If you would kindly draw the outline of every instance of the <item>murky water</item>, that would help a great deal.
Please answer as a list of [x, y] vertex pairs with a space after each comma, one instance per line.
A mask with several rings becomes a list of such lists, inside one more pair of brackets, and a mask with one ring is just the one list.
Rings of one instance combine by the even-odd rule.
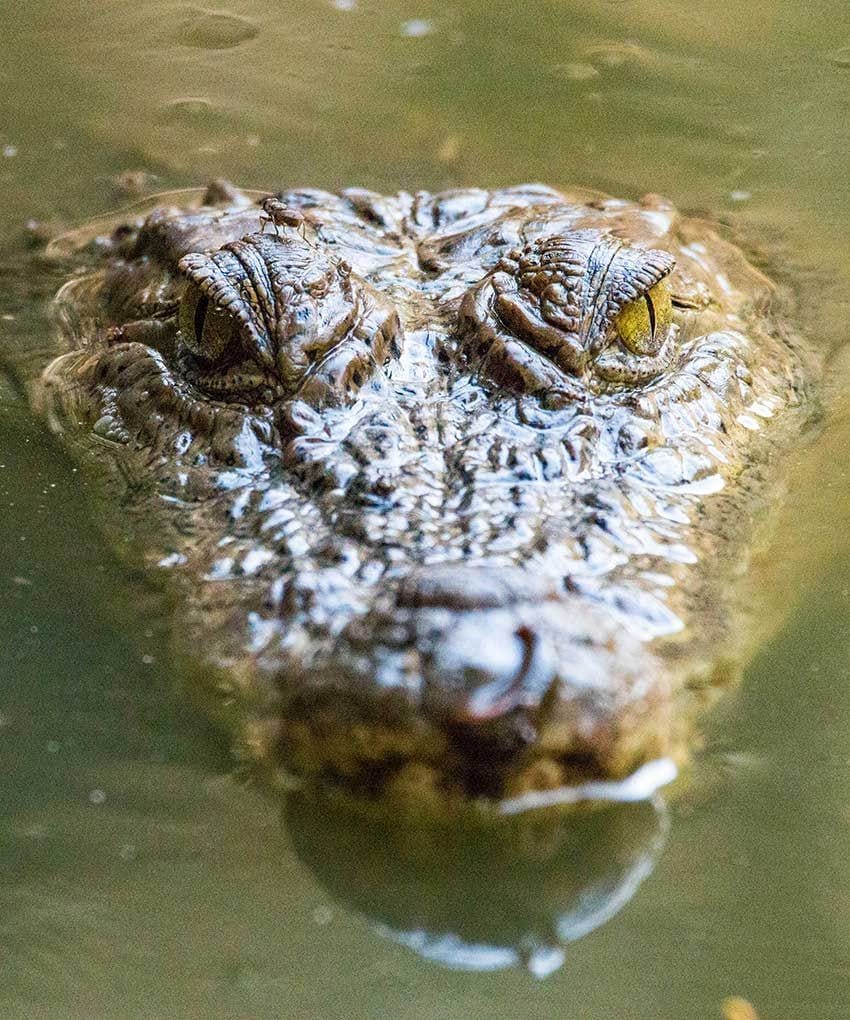
[[[632, 197], [650, 190], [723, 219], [772, 257], [780, 275], [800, 279], [812, 340], [833, 356], [823, 433], [795, 454], [787, 508], [761, 569], [783, 623], [708, 725], [705, 752], [673, 805], [619, 810], [506, 847], [415, 845], [333, 819], [296, 800], [282, 806], [238, 785], [225, 750], [175, 693], [158, 599], [116, 563], [88, 519], [85, 487], [42, 428], [0, 387], [0, 1015], [15, 1018], [345, 1018], [580, 1017], [584, 1020], [718, 1017], [725, 996], [743, 995], [769, 1020], [845, 1018], [850, 1010], [850, 415], [850, 362], [839, 353], [847, 338], [850, 205], [850, 9], [840, 0], [683, 4], [668, 0], [512, 3], [347, 0], [67, 3], [0, 1], [0, 232], [10, 237], [29, 219], [72, 224], [127, 200], [115, 176], [144, 169], [158, 191], [221, 175], [255, 186], [356, 184], [381, 190], [540, 180], [577, 183]], [[0, 277], [0, 344], [44, 330], [44, 319], [13, 274]]]

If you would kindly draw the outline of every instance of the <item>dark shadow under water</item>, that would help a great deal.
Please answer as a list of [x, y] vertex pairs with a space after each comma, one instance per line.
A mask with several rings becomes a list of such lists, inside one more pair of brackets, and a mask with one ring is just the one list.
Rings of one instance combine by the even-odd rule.
[[303, 793], [289, 794], [284, 805], [284, 823], [297, 856], [335, 901], [365, 918], [373, 931], [446, 968], [467, 971], [493, 971], [520, 965], [542, 978], [562, 966], [566, 946], [606, 923], [631, 899], [659, 856], [668, 829], [664, 802], [602, 806], [559, 817], [529, 815], [499, 823], [459, 829], [410, 827], [387, 821], [370, 822]]

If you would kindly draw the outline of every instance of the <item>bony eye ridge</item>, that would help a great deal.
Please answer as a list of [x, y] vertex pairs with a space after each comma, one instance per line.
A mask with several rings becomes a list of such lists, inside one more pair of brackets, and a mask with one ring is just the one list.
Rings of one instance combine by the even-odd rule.
[[672, 322], [672, 301], [668, 285], [663, 281], [656, 284], [640, 297], [627, 303], [616, 315], [613, 320], [613, 327], [620, 341], [632, 354], [651, 356], [658, 354], [667, 338]]
[[253, 233], [211, 251], [190, 252], [181, 257], [176, 267], [186, 281], [178, 313], [178, 361], [184, 377], [198, 390], [240, 403], [263, 402], [267, 393], [289, 398], [299, 394], [316, 406], [345, 406], [398, 348], [399, 318], [393, 300], [353, 273], [349, 265], [299, 238]]

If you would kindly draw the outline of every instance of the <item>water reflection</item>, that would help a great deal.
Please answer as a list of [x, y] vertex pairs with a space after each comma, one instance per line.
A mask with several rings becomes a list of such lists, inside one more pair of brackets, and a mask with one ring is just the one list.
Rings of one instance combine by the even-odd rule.
[[363, 819], [298, 792], [287, 797], [284, 809], [285, 825], [298, 858], [336, 901], [365, 918], [374, 932], [445, 968], [463, 971], [495, 971], [521, 966], [542, 978], [563, 966], [566, 947], [604, 924], [622, 909], [653, 869], [667, 836], [668, 818], [663, 800], [605, 807], [562, 817], [529, 817], [460, 830], [411, 828], [386, 821], [364, 826]]

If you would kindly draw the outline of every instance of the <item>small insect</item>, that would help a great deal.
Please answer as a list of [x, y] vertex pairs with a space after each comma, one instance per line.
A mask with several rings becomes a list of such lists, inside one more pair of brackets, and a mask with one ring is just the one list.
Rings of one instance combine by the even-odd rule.
[[262, 232], [264, 232], [266, 224], [272, 223], [276, 236], [280, 236], [280, 228], [292, 228], [297, 230], [302, 238], [306, 241], [306, 218], [301, 210], [294, 206], [285, 203], [272, 195], [263, 199], [261, 203], [260, 226]]

